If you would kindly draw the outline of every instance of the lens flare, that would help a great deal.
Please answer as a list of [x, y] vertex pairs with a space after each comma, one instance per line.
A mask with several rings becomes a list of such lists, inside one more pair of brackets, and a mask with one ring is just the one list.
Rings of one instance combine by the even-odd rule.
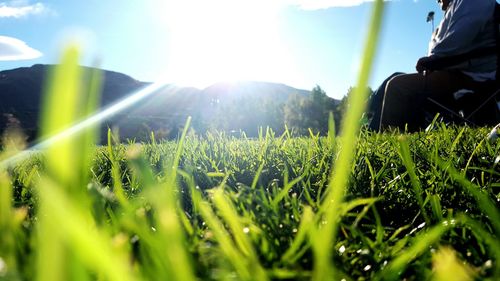
[[154, 83], [140, 90], [96, 113], [88, 118], [83, 120], [64, 130], [16, 154], [0, 162], [0, 171], [19, 162], [27, 158], [34, 153], [35, 153], [57, 143], [62, 140], [75, 135], [88, 127], [98, 124], [115, 114], [137, 103], [138, 102], [151, 96], [168, 84], [162, 81]]

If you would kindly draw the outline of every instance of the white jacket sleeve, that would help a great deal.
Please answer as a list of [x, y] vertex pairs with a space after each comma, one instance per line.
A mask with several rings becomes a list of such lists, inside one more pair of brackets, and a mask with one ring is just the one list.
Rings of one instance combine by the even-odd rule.
[[440, 24], [436, 33], [433, 37], [429, 45], [429, 55], [440, 57], [465, 53], [471, 50], [491, 43], [484, 39], [481, 34], [486, 32], [487, 24], [492, 18], [496, 1], [494, 0], [452, 0]]

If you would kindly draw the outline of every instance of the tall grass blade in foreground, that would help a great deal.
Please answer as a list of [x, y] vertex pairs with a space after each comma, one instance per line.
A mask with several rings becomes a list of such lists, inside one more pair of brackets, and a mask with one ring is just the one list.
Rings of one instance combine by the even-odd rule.
[[410, 149], [409, 145], [407, 141], [404, 137], [399, 137], [400, 147], [400, 151], [401, 157], [406, 168], [417, 200], [421, 209], [422, 214], [427, 224], [430, 224], [430, 221], [426, 212], [424, 205], [424, 201], [422, 197], [424, 193], [422, 189], [415, 170], [415, 165], [411, 157]]
[[[110, 140], [107, 147], [90, 147], [96, 133], [92, 130], [58, 139], [43, 156], [36, 155], [0, 172], [0, 280], [229, 280], [308, 280], [312, 277], [317, 280], [436, 279], [453, 279], [447, 271], [463, 262], [472, 265], [477, 277], [495, 280], [500, 276], [498, 232], [498, 172], [483, 162], [498, 156], [500, 146], [478, 145], [477, 131], [461, 130], [455, 138], [454, 130], [436, 122], [436, 132], [408, 135], [398, 144], [398, 136], [385, 134], [359, 133], [359, 121], [366, 96], [365, 90], [383, 8], [383, 1], [376, 1], [362, 72], [339, 138], [334, 137], [333, 118], [330, 118], [329, 135], [325, 138], [311, 132], [309, 138], [294, 138], [288, 130], [278, 139], [271, 130], [260, 129], [259, 140], [229, 137], [222, 133], [209, 133], [206, 137], [188, 136], [189, 118], [178, 141], [160, 141], [152, 134], [151, 143], [114, 143]], [[48, 135], [54, 134], [88, 116], [96, 107], [100, 76], [94, 73], [89, 89], [79, 82], [83, 73], [77, 65], [79, 51], [73, 47], [64, 54], [62, 66], [55, 68], [44, 112], [43, 132]], [[430, 204], [438, 224], [419, 223], [424, 204]], [[434, 161], [434, 157], [451, 154], [452, 162]], [[457, 266], [465, 280], [469, 278], [467, 266]], [[0, 159], [4, 159], [14, 148], [5, 146]], [[432, 196], [418, 198], [424, 191]], [[466, 188], [452, 188], [457, 182]], [[432, 257], [432, 249], [441, 249]], [[37, 194], [31, 196], [32, 186]]]
[[160, 188], [148, 190], [147, 197], [151, 201], [157, 212], [158, 228], [158, 245], [161, 245], [162, 255], [167, 259], [158, 261], [163, 263], [166, 269], [166, 274], [171, 280], [186, 281], [195, 280], [195, 275], [192, 267], [191, 258], [187, 250], [185, 232], [181, 220], [183, 210], [179, 203], [180, 199], [178, 195], [179, 193], [177, 179], [179, 164], [184, 147], [184, 144], [191, 120], [190, 116], [186, 122], [180, 139], [177, 145], [176, 152], [173, 161], [167, 164], [165, 173], [166, 177], [164, 182], [160, 184]]
[[[22, 224], [25, 220], [29, 211], [25, 206], [17, 207], [13, 206], [14, 190], [11, 177], [7, 171], [0, 169], [0, 259], [0, 279], [4, 278], [8, 279], [14, 279], [21, 275], [21, 269], [19, 261], [20, 250], [27, 246], [26, 238], [23, 232]], [[0, 161], [7, 158], [23, 149], [25, 145], [23, 140], [19, 132], [10, 131], [9, 135], [5, 134], [2, 140], [4, 151], [0, 151]]]
[[463, 264], [457, 257], [456, 252], [452, 249], [448, 247], [441, 247], [433, 256], [433, 266], [435, 273], [433, 280], [436, 281], [446, 281], [450, 280], [450, 273], [453, 272], [453, 279], [456, 281], [468, 281], [473, 280], [474, 272], [472, 268], [466, 264]]
[[237, 246], [247, 261], [246, 267], [249, 267], [252, 273], [252, 279], [257, 280], [267, 280], [266, 274], [260, 264], [254, 248], [253, 247], [246, 233], [250, 230], [242, 225], [242, 219], [238, 216], [234, 207], [224, 193], [223, 188], [218, 188], [213, 191], [213, 202], [228, 225], [232, 233]]
[[338, 159], [335, 163], [330, 178], [327, 195], [323, 203], [322, 208], [324, 212], [324, 218], [319, 220], [326, 221], [326, 224], [321, 224], [317, 232], [311, 236], [315, 258], [314, 273], [313, 278], [316, 280], [330, 280], [335, 273], [332, 271], [334, 268], [331, 263], [333, 250], [332, 249], [336, 236], [339, 218], [340, 220], [339, 212], [355, 153], [355, 149], [360, 126], [360, 120], [365, 107], [365, 102], [367, 99], [367, 87], [382, 21], [384, 4], [382, 0], [376, 0], [374, 4], [370, 27], [365, 48], [360, 72], [356, 88], [349, 101], [350, 108], [347, 112], [342, 124], [340, 140], [341, 151]]
[[[90, 213], [89, 202], [86, 192], [87, 177], [81, 175], [88, 175], [90, 146], [95, 140], [90, 139], [96, 133], [72, 135], [62, 139], [55, 145], [48, 147], [45, 155], [46, 171], [38, 183], [37, 193], [40, 199], [38, 210], [38, 233], [36, 241], [37, 249], [37, 267], [36, 274], [37, 280], [68, 280], [72, 279], [89, 280], [96, 274], [108, 280], [134, 280], [131, 269], [127, 263], [126, 254], [112, 248], [111, 238], [105, 233], [97, 229]], [[60, 65], [53, 70], [46, 101], [42, 112], [42, 135], [49, 136], [56, 134], [70, 126], [93, 110], [95, 103], [95, 97], [90, 97], [82, 92], [82, 71], [78, 64], [79, 51], [74, 47], [70, 47], [64, 54]], [[86, 107], [79, 107], [82, 103]]]
[[482, 211], [487, 215], [491, 222], [495, 231], [496, 235], [500, 235], [500, 212], [498, 208], [488, 195], [483, 191], [476, 185], [467, 180], [464, 175], [460, 174], [452, 165], [441, 160], [442, 159], [435, 158], [434, 161], [436, 161], [438, 166], [444, 171], [445, 171], [456, 181], [469, 193], [472, 195], [477, 202], [477, 204]]
[[435, 226], [428, 231], [414, 238], [414, 244], [403, 252], [390, 263], [389, 263], [387, 267], [378, 274], [376, 280], [399, 280], [401, 275], [406, 267], [415, 259], [423, 253], [428, 250], [429, 246], [433, 245], [434, 243], [438, 242], [441, 237], [446, 231], [455, 226], [457, 222], [455, 219], [451, 221], [444, 221], [440, 224]]

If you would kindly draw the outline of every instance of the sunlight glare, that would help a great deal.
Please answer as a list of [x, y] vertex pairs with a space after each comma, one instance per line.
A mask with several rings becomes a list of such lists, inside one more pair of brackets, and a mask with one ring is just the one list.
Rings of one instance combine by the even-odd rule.
[[223, 81], [250, 80], [279, 81], [288, 80], [292, 77], [301, 77], [297, 73], [292, 60], [280, 35], [280, 5], [271, 1], [255, 0], [251, 1], [245, 0], [168, 0], [160, 7], [165, 12], [165, 23], [168, 27], [170, 52], [167, 64], [167, 78], [180, 85], [191, 86], [202, 88], [216, 82]]
[[54, 135], [49, 137], [33, 146], [14, 155], [4, 160], [0, 161], [0, 171], [1, 171], [26, 159], [32, 155], [32, 154], [45, 149], [53, 145], [57, 145], [60, 141], [76, 135], [86, 129], [100, 124], [115, 114], [120, 112], [136, 104], [140, 101], [148, 98], [155, 94], [164, 87], [167, 86], [165, 82], [161, 81], [145, 87], [133, 93], [121, 100], [114, 103], [89, 117]]

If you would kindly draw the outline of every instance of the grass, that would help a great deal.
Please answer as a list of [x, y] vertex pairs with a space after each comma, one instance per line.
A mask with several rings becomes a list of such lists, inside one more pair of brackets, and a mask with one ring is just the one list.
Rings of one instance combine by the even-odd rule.
[[[295, 137], [287, 130], [281, 137], [263, 129], [258, 139], [238, 138], [215, 132], [202, 137], [189, 133], [189, 119], [177, 142], [163, 142], [151, 137], [151, 142], [122, 144], [114, 141], [116, 137], [110, 131], [106, 147], [94, 147], [95, 128], [87, 127], [77, 133], [58, 138], [41, 153], [25, 153], [21, 137], [14, 132], [5, 135], [0, 161], [0, 280], [227, 280], [459, 280], [496, 280], [500, 278], [499, 205], [500, 200], [498, 162], [500, 144], [483, 141], [489, 130], [446, 126], [437, 122], [431, 132], [412, 134], [377, 134], [360, 129], [358, 121], [363, 110], [364, 91], [354, 92], [340, 135], [336, 138], [332, 124], [328, 136]], [[88, 89], [80, 83], [83, 74], [77, 66], [78, 49], [70, 48], [54, 71], [44, 108], [42, 131], [48, 137], [81, 121], [96, 109], [101, 76], [94, 72]], [[357, 89], [366, 89], [383, 9], [382, 1], [376, 1], [362, 69]]]
[[[304, 280], [316, 278], [317, 246], [325, 243], [317, 233], [326, 224], [323, 206], [328, 195], [329, 173], [341, 151], [340, 144], [332, 145], [326, 137], [235, 138], [219, 133], [202, 138], [188, 134], [176, 142], [116, 144], [91, 149], [90, 174], [80, 188], [83, 192], [73, 191], [48, 174], [48, 154], [31, 156], [2, 175], [2, 241], [1, 256], [6, 265], [2, 277], [7, 280], [40, 279], [111, 279], [149, 280], [161, 277], [184, 280], [202, 279], [217, 280], [230, 278], [240, 280], [293, 279]], [[380, 135], [365, 131], [361, 132], [343, 195], [344, 199], [338, 206], [338, 234], [331, 240], [329, 265], [342, 280], [376, 279], [385, 280], [443, 278], [443, 266], [464, 268], [464, 276], [495, 280], [499, 275], [497, 259], [500, 246], [497, 238], [499, 181], [495, 160], [500, 151], [500, 145], [481, 142], [488, 130], [453, 127], [442, 127], [434, 132], [401, 136], [397, 134]], [[458, 137], [462, 139], [454, 146], [446, 145]]]

